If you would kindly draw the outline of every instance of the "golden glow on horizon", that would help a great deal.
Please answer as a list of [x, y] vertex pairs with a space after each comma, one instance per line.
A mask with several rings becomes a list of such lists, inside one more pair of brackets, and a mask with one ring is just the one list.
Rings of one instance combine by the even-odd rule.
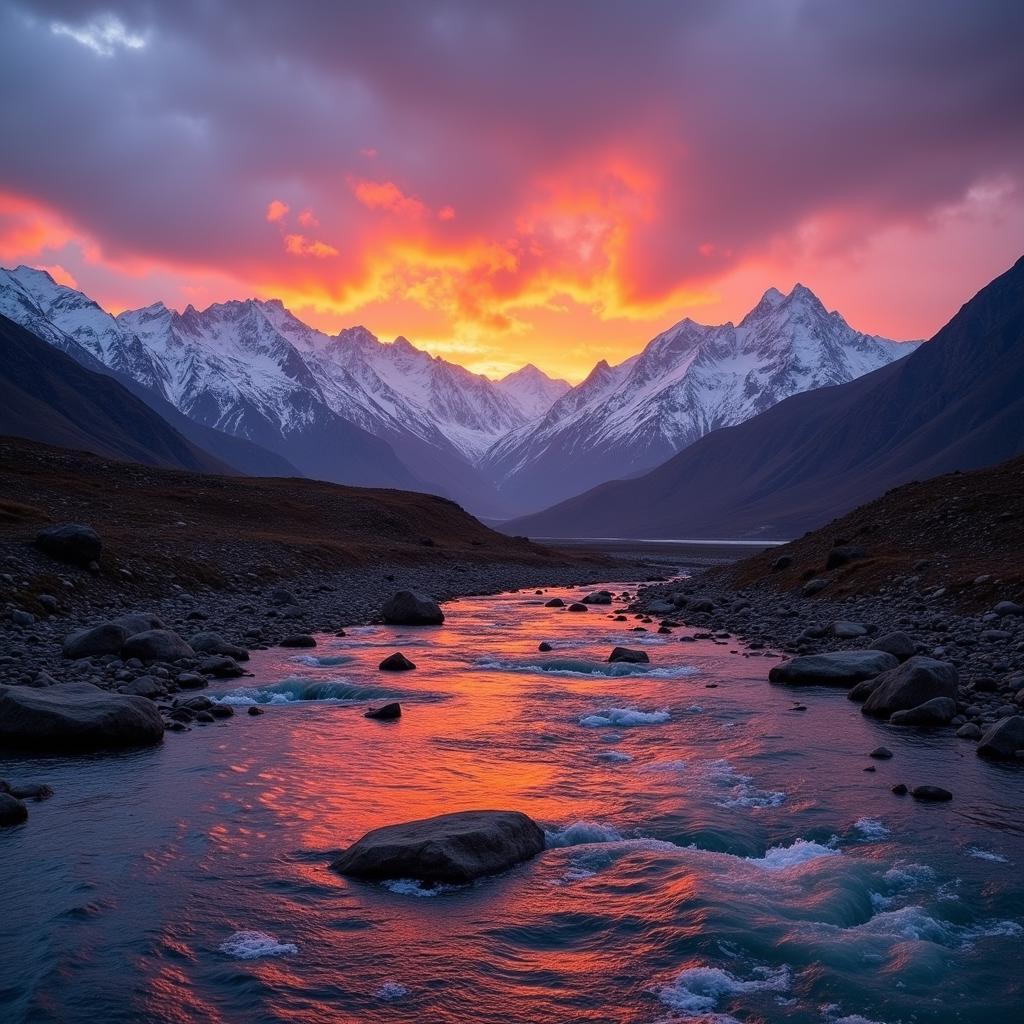
[[[694, 252], [716, 270], [657, 289], [644, 279], [644, 229], [657, 223], [665, 197], [662, 183], [636, 160], [609, 153], [532, 181], [507, 223], [486, 232], [465, 225], [455, 202], [431, 205], [398, 182], [350, 176], [338, 202], [349, 228], [338, 229], [339, 214], [270, 195], [253, 220], [263, 225], [265, 243], [229, 270], [149, 254], [106, 251], [89, 232], [30, 197], [0, 192], [0, 262], [8, 266], [22, 262], [48, 269], [59, 282], [80, 288], [113, 313], [162, 300], [174, 308], [247, 297], [278, 298], [300, 318], [328, 334], [361, 322], [386, 342], [401, 334], [420, 347], [490, 376], [501, 376], [531, 361], [549, 373], [578, 383], [602, 357], [613, 364], [636, 353], [651, 337], [685, 316], [711, 323], [739, 320], [770, 285], [786, 290], [800, 278], [860, 330], [904, 339], [929, 336], [974, 290], [1006, 266], [980, 267], [973, 257], [980, 247], [957, 244], [967, 223], [996, 254], [1002, 245], [1012, 263], [1016, 228], [1024, 229], [1024, 213], [1016, 206], [1001, 221], [989, 214], [1007, 196], [997, 188], [978, 189], [936, 218], [928, 231], [893, 225], [862, 242], [850, 257], [839, 244], [856, 230], [856, 219], [840, 211], [824, 211], [763, 251], [739, 256], [706, 239], [694, 244]], [[925, 290], [938, 277], [963, 281], [939, 307]], [[913, 283], [896, 288], [891, 279], [893, 263], [919, 267]]]

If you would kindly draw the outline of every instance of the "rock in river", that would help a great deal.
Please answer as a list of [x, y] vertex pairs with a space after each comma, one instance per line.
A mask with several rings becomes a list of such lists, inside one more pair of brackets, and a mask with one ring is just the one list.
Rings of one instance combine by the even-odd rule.
[[889, 718], [890, 724], [904, 726], [938, 726], [948, 724], [956, 714], [956, 701], [949, 697], [936, 697], [910, 709], [893, 712]]
[[397, 652], [382, 660], [378, 666], [379, 670], [386, 671], [406, 671], [415, 669], [416, 665], [412, 662], [401, 652]]
[[0, 792], [0, 827], [10, 826], [24, 822], [28, 816], [28, 810], [24, 803], [8, 793]]
[[83, 751], [153, 745], [160, 742], [164, 732], [162, 719], [153, 702], [143, 697], [107, 692], [87, 682], [73, 682], [40, 689], [22, 686], [0, 686], [0, 747], [21, 747], [43, 752]]
[[484, 810], [458, 812], [379, 828], [368, 833], [342, 853], [332, 866], [343, 874], [370, 879], [410, 878], [431, 883], [462, 883], [507, 869], [540, 853], [546, 844], [543, 830], [528, 816], [520, 812]]
[[916, 656], [879, 676], [875, 687], [863, 705], [862, 711], [871, 716], [887, 718], [895, 712], [914, 709], [937, 697], [957, 698], [958, 674], [954, 665], [923, 656]]
[[917, 786], [910, 790], [910, 795], [916, 800], [929, 802], [943, 802], [952, 800], [953, 794], [944, 788], [932, 785]]
[[444, 621], [444, 615], [436, 601], [424, 594], [408, 590], [398, 592], [384, 604], [381, 613], [386, 623], [402, 625], [441, 625]]
[[1024, 716], [1014, 715], [1000, 720], [990, 727], [984, 734], [978, 744], [977, 753], [981, 756], [993, 759], [1008, 760], [1016, 759], [1018, 751], [1024, 751]]
[[364, 717], [369, 719], [389, 721], [399, 719], [402, 715], [400, 702], [392, 702], [376, 708], [373, 708], [364, 713]]
[[850, 650], [797, 657], [774, 666], [769, 673], [770, 682], [797, 685], [825, 685], [850, 686], [861, 681], [870, 679], [898, 666], [898, 660], [890, 653], [874, 650]]
[[609, 663], [623, 662], [626, 663], [648, 663], [650, 660], [648, 655], [645, 651], [618, 646], [616, 646], [612, 651], [608, 659]]

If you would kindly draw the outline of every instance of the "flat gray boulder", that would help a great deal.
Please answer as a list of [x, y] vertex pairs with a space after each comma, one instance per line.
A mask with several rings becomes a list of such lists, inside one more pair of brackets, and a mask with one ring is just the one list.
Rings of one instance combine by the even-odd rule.
[[1017, 751], [1024, 751], [1024, 716], [1016, 715], [1000, 719], [986, 731], [978, 743], [977, 752], [980, 756], [1000, 760], [1017, 760]]
[[443, 613], [436, 601], [424, 594], [408, 590], [402, 590], [393, 595], [383, 606], [381, 614], [386, 623], [402, 625], [441, 625], [445, 618]]
[[913, 709], [937, 697], [956, 698], [959, 679], [956, 668], [949, 663], [922, 656], [915, 656], [880, 676], [876, 686], [866, 700], [862, 708], [863, 713], [876, 717], [888, 718], [895, 712]]
[[70, 659], [78, 659], [93, 656], [118, 654], [129, 634], [124, 627], [113, 622], [107, 622], [97, 626], [76, 631], [65, 638], [63, 645], [63, 657]]
[[793, 685], [814, 685], [851, 686], [864, 680], [871, 679], [886, 671], [898, 667], [898, 661], [891, 653], [875, 650], [852, 650], [796, 657], [772, 667], [768, 679], [774, 683], [783, 683]]
[[34, 751], [59, 753], [146, 746], [159, 743], [163, 736], [163, 722], [154, 704], [144, 697], [107, 692], [87, 682], [72, 682], [40, 689], [22, 686], [0, 686], [0, 747], [28, 748]]
[[143, 661], [175, 661], [182, 658], [193, 658], [196, 652], [174, 631], [163, 629], [150, 629], [145, 631], [129, 636], [122, 647], [121, 654], [123, 658], [138, 658]]
[[332, 866], [342, 874], [374, 880], [408, 878], [433, 883], [462, 883], [505, 870], [540, 853], [546, 844], [543, 830], [530, 818], [521, 812], [484, 810], [458, 812], [379, 828], [368, 833], [342, 853]]

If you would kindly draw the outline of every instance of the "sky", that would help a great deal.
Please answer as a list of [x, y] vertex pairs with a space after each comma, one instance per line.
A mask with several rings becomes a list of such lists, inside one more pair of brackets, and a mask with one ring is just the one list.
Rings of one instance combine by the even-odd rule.
[[176, 308], [250, 296], [280, 298], [301, 318], [328, 332], [362, 323], [385, 341], [402, 334], [419, 346], [493, 377], [530, 362], [576, 382], [601, 358], [617, 363], [684, 315], [709, 324], [740, 319], [767, 288], [804, 283], [860, 330], [900, 339], [929, 337], [977, 290], [1024, 252], [1024, 3], [992, 0], [817, 0], [515, 0], [289, 2], [0, 0], [0, 265], [41, 265], [115, 312], [161, 300]]

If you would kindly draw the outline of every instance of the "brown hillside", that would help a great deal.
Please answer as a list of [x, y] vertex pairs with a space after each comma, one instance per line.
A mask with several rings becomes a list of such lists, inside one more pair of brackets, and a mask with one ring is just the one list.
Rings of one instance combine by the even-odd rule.
[[[821, 596], [833, 600], [846, 595], [878, 592], [901, 577], [917, 577], [916, 588], [923, 591], [944, 587], [966, 607], [986, 607], [993, 598], [1024, 597], [1024, 457], [1017, 457], [994, 467], [963, 473], [953, 473], [899, 487], [791, 543], [715, 571], [739, 587], [762, 583], [784, 590], [797, 590], [812, 577], [832, 580]], [[829, 572], [825, 568], [831, 550], [838, 544], [862, 548], [867, 554]], [[793, 565], [774, 573], [771, 566], [782, 556], [791, 556]], [[988, 581], [974, 582], [987, 575]]]
[[375, 563], [410, 564], [429, 561], [504, 562], [544, 565], [595, 562], [597, 558], [565, 554], [490, 530], [450, 500], [417, 492], [348, 487], [304, 479], [233, 477], [161, 469], [8, 437], [0, 439], [0, 546], [23, 550], [42, 526], [62, 521], [91, 524], [104, 541], [101, 575], [125, 580], [125, 568], [138, 584], [147, 579], [154, 585], [204, 583], [222, 587], [249, 575], [269, 580], [312, 568], [328, 570]]

